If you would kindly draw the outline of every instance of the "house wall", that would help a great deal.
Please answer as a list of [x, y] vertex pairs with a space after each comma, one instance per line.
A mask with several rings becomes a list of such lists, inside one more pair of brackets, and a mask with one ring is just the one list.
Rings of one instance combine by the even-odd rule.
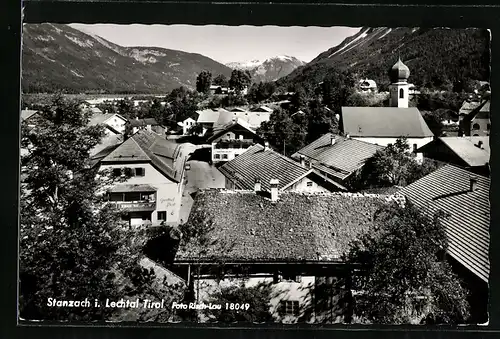
[[[327, 188], [323, 187], [320, 183], [317, 176], [312, 175], [308, 175], [300, 180], [296, 183], [288, 188], [287, 191], [311, 192], [331, 192]], [[309, 184], [311, 186], [308, 186], [308, 182]]]
[[122, 119], [115, 115], [114, 116], [107, 120], [105, 123], [110, 126], [117, 131], [122, 134], [125, 130], [125, 127], [126, 121]]
[[183, 135], [187, 135], [190, 128], [196, 124], [196, 121], [194, 119], [190, 118], [189, 118], [183, 121]]
[[470, 124], [470, 136], [488, 136], [490, 133], [490, 129], [487, 127], [491, 124], [489, 119], [481, 119], [475, 118]]
[[[389, 86], [390, 98], [390, 106], [393, 107], [397, 107], [408, 108], [409, 96], [409, 86], [407, 83], [401, 82], [403, 83], [396, 83], [392, 84]], [[400, 93], [401, 89], [403, 91], [403, 95], [404, 96], [400, 97]]]
[[[158, 218], [157, 211], [165, 211], [167, 215], [167, 219], [166, 222], [171, 223], [170, 222], [174, 223], [178, 221], [182, 192], [182, 179], [180, 183], [175, 183], [161, 173], [149, 163], [140, 163], [136, 164], [125, 163], [121, 164], [105, 164], [101, 165], [100, 169], [129, 167], [130, 168], [141, 167], [145, 169], [145, 176], [132, 177], [122, 184], [147, 184], [157, 188], [156, 199], [156, 210], [153, 211], [151, 215], [151, 222], [155, 224], [159, 223]], [[131, 223], [138, 224], [142, 224], [142, 219], [134, 218], [134, 220], [131, 219]]]
[[[315, 276], [302, 276], [298, 282], [292, 281], [281, 281], [277, 283], [273, 283], [273, 276], [263, 273], [261, 277], [257, 275], [246, 278], [237, 278], [218, 280], [211, 278], [201, 278], [194, 281], [195, 299], [198, 302], [209, 302], [210, 296], [224, 288], [232, 286], [241, 286], [241, 284], [248, 288], [257, 286], [260, 284], [265, 284], [271, 286], [271, 297], [269, 305], [269, 311], [276, 321], [286, 323], [295, 323], [301, 317], [310, 312], [307, 311], [313, 308], [313, 297], [315, 282]], [[283, 315], [280, 311], [281, 301], [298, 301], [300, 310], [299, 315]], [[314, 321], [313, 315], [305, 320]], [[208, 319], [202, 318], [201, 322]]]
[[[233, 159], [237, 156], [245, 152], [251, 145], [248, 145], [248, 147], [240, 148], [216, 148], [215, 145], [220, 141], [226, 141], [244, 139], [254, 139], [255, 136], [256, 135], [241, 127], [236, 127], [225, 133], [212, 141], [212, 161], [215, 162], [229, 161]], [[226, 158], [223, 157], [226, 156]]]
[[[215, 148], [215, 144], [213, 142], [212, 147], [212, 161], [215, 162], [224, 162], [232, 160], [237, 156], [240, 155], [246, 151], [249, 147], [245, 148], [233, 148], [225, 149]], [[219, 156], [219, 158], [216, 157]]]

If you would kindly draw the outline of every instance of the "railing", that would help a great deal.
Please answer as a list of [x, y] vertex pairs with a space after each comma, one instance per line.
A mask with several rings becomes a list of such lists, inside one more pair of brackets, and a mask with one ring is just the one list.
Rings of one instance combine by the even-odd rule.
[[253, 145], [254, 141], [251, 139], [239, 139], [237, 140], [228, 140], [220, 141], [214, 145], [215, 150], [216, 149], [226, 149], [237, 148], [235, 149], [243, 148], [247, 148]]

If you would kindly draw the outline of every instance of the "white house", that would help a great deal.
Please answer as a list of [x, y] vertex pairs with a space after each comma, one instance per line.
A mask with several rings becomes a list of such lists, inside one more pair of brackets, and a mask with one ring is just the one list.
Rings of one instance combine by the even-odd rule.
[[174, 225], [178, 220], [182, 193], [185, 163], [188, 155], [182, 153], [179, 145], [147, 130], [139, 130], [138, 132], [120, 144], [111, 146], [101, 151], [93, 157], [94, 164], [99, 166], [99, 170], [111, 170], [114, 176], [131, 176], [124, 182], [115, 184], [107, 188], [107, 195], [110, 201], [128, 212], [128, 219], [133, 226], [146, 225], [157, 225], [163, 222]]
[[359, 81], [359, 89], [363, 92], [376, 92], [377, 90], [377, 86], [375, 81], [370, 79], [363, 79]]
[[97, 114], [93, 114], [89, 121], [89, 125], [98, 125], [102, 124], [110, 128], [105, 131], [109, 134], [123, 134], [125, 130], [125, 125], [128, 120], [119, 114], [113, 113], [107, 113], [103, 114], [98, 112]]

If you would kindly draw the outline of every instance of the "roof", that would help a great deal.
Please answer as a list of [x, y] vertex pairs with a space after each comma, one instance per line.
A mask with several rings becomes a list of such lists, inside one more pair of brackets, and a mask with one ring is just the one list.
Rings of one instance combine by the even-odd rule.
[[467, 116], [470, 120], [479, 119], [489, 119], [490, 107], [490, 99], [487, 99], [483, 101], [479, 105], [470, 112]]
[[129, 122], [131, 127], [138, 127], [152, 125], [150, 126], [154, 126], [161, 125], [153, 118], [146, 118], [142, 119], [131, 119], [127, 121]]
[[99, 159], [103, 163], [126, 163], [149, 162], [163, 174], [174, 181], [179, 182], [182, 175], [184, 165], [182, 160], [178, 158], [180, 149], [178, 144], [172, 141], [163, 138], [153, 133], [146, 130], [141, 130], [116, 147], [109, 147], [92, 158]]
[[26, 120], [30, 118], [38, 112], [37, 110], [21, 110], [21, 118], [22, 120]]
[[[489, 136], [465, 136], [463, 137], [440, 137], [438, 140], [448, 147], [449, 149], [464, 161], [467, 165], [472, 167], [477, 166], [483, 166], [489, 163], [490, 155]], [[432, 152], [434, 145], [434, 141], [420, 148], [418, 151], [425, 153], [428, 149]], [[482, 148], [477, 147], [480, 140], [482, 143]]]
[[220, 111], [221, 112], [227, 112], [227, 110], [220, 108], [218, 109], [208, 109], [197, 111], [199, 115], [197, 121], [199, 123], [216, 123], [219, 118]]
[[261, 106], [253, 110], [255, 112], [265, 112], [272, 113], [273, 111], [274, 110], [266, 106]]
[[211, 220], [211, 226], [205, 235], [211, 240], [209, 247], [201, 248], [193, 241], [181, 246], [176, 256], [176, 261], [205, 259], [211, 261], [222, 260], [260, 262], [285, 261], [290, 262], [307, 260], [341, 262], [341, 256], [349, 250], [351, 241], [372, 228], [374, 213], [386, 202], [386, 197], [328, 193], [320, 194], [310, 194], [291, 192], [282, 192], [277, 202], [273, 203], [268, 199], [249, 191], [228, 191], [212, 189], [201, 191], [197, 194], [187, 224], [195, 227], [202, 224], [196, 222], [200, 217]]
[[418, 109], [414, 107], [407, 108], [391, 107], [342, 107], [342, 116], [343, 130], [344, 134], [348, 134], [352, 137], [398, 137], [402, 136], [418, 138], [425, 137], [431, 137], [433, 134], [425, 122]]
[[123, 136], [120, 134], [111, 134], [113, 135], [108, 135], [103, 138], [100, 143], [93, 148], [91, 152], [91, 156], [93, 156], [98, 154], [102, 151], [110, 147], [118, 145], [123, 142]]
[[157, 188], [154, 187], [146, 184], [118, 184], [110, 188], [109, 192], [117, 193], [132, 192], [156, 192]]
[[260, 143], [252, 146], [242, 154], [236, 157], [219, 168], [220, 172], [227, 178], [235, 182], [236, 186], [240, 189], [253, 189], [257, 178], [261, 180], [261, 188], [263, 191], [270, 192], [270, 179], [279, 179], [279, 184], [278, 188], [281, 190], [307, 174], [310, 170], [303, 167], [297, 162], [282, 155], [270, 149], [265, 149]]
[[471, 101], [465, 100], [459, 110], [459, 114], [468, 114], [474, 109], [479, 106], [480, 103], [477, 101]]
[[359, 80], [360, 86], [366, 86], [372, 88], [377, 87], [376, 82], [373, 80], [369, 79]]
[[207, 142], [210, 142], [215, 139], [232, 129], [236, 126], [240, 126], [247, 130], [249, 132], [255, 135], [257, 135], [255, 130], [245, 121], [240, 119], [236, 119], [235, 121], [231, 121], [231, 122], [223, 126], [219, 127], [211, 137], [207, 139]]
[[[313, 167], [326, 172], [342, 180], [346, 178], [352, 173], [364, 165], [365, 161], [374, 155], [376, 151], [385, 148], [377, 145], [353, 139], [342, 137], [331, 133], [327, 133], [295, 153], [292, 158], [299, 160], [301, 155], [305, 156], [307, 159], [313, 163]], [[331, 138], [335, 137], [335, 144], [331, 146]]]
[[[440, 209], [449, 213], [450, 217], [443, 220], [448, 238], [448, 253], [456, 260], [483, 280], [488, 281], [490, 267], [489, 258], [489, 244], [490, 206], [489, 202], [490, 186], [490, 179], [451, 165], [446, 165], [415, 182], [403, 188], [400, 192], [406, 196], [408, 200], [430, 214]], [[473, 192], [469, 191], [470, 179], [473, 176], [477, 178], [477, 189]]]
[[89, 125], [97, 125], [105, 123], [108, 120], [114, 116], [116, 116], [125, 121], [127, 121], [127, 119], [118, 114], [114, 113], [106, 113], [104, 114], [100, 113], [96, 113], [98, 114], [93, 114], [91, 118], [90, 117]]

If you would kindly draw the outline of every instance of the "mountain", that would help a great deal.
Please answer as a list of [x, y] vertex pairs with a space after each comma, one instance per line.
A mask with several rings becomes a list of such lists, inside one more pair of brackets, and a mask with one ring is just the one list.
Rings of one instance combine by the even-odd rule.
[[307, 88], [314, 87], [326, 77], [333, 75], [340, 71], [349, 70], [359, 77], [365, 77], [375, 80], [377, 84], [388, 85], [389, 81], [387, 71], [395, 64], [399, 57], [409, 67], [411, 74], [408, 81], [417, 85], [432, 88], [462, 84], [464, 81], [477, 80], [488, 81], [490, 72], [490, 33], [484, 29], [410, 28], [370, 28], [364, 27], [356, 34], [347, 38], [340, 44], [320, 54], [308, 64], [296, 70], [278, 81], [279, 86], [292, 86], [297, 83]]
[[230, 77], [231, 69], [203, 55], [154, 47], [123, 47], [96, 36], [84, 33], [67, 25], [43, 23], [45, 24], [23, 24], [22, 89], [24, 93], [51, 92], [63, 89], [71, 93], [88, 92], [121, 93], [164, 93], [181, 86], [185, 86], [191, 89], [195, 88], [197, 75], [205, 69], [216, 75], [223, 74]]
[[263, 61], [255, 60], [244, 62], [232, 62], [225, 65], [231, 68], [236, 69], [247, 70], [251, 72], [253, 82], [263, 82], [274, 81], [289, 74], [299, 67], [305, 64], [304, 62], [294, 57], [288, 56], [279, 56], [270, 58]]

